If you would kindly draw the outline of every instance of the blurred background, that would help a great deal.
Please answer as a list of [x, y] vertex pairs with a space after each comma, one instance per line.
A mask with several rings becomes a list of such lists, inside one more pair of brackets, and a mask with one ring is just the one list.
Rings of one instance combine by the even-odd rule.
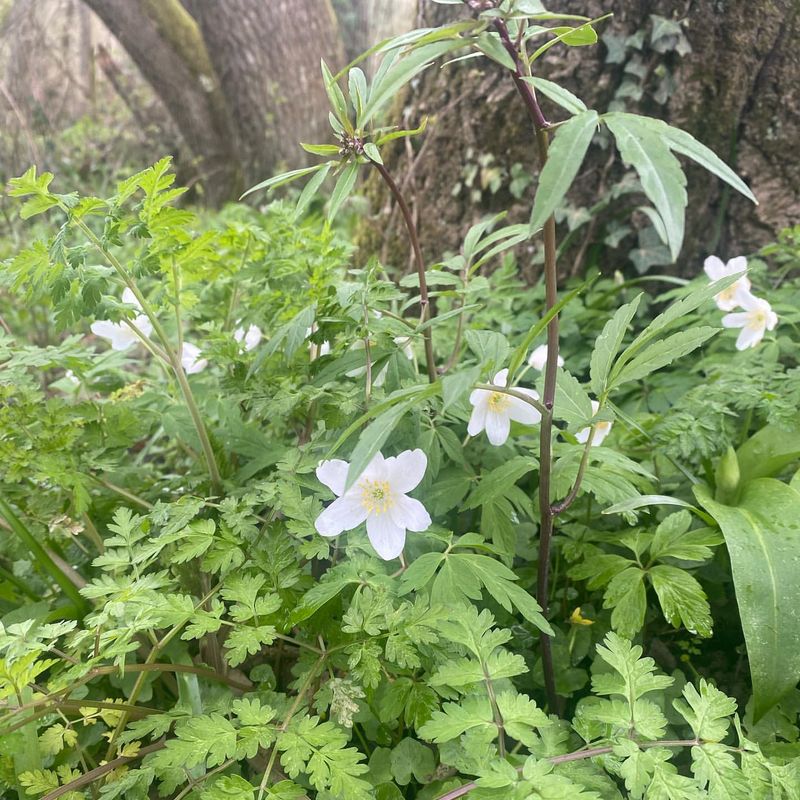
[[[319, 71], [320, 57], [338, 70], [375, 42], [417, 26], [437, 25], [466, 12], [461, 5], [439, 5], [430, 0], [0, 0], [0, 170], [4, 184], [32, 164], [57, 174], [56, 187], [102, 193], [118, 179], [171, 153], [192, 201], [216, 208], [280, 169], [302, 166], [309, 158], [296, 143], [330, 141], [326, 98]], [[605, 271], [624, 267], [643, 274], [654, 267], [694, 275], [703, 257], [713, 251], [728, 256], [752, 252], [800, 219], [800, 56], [794, 43], [800, 38], [800, 3], [790, 0], [753, 3], [749, 0], [553, 0], [549, 9], [594, 17], [613, 11], [614, 17], [600, 24], [601, 42], [593, 48], [553, 48], [540, 63], [540, 75], [562, 83], [598, 110], [621, 109], [650, 114], [685, 128], [736, 168], [760, 198], [758, 208], [691, 168], [687, 241], [679, 264], [673, 266], [647, 215], [635, 180], [599, 138], [560, 222], [566, 241], [561, 269], [574, 276], [594, 265]], [[502, 69], [473, 59], [441, 69], [432, 67], [397, 100], [386, 123], [415, 128], [425, 116], [430, 121], [425, 135], [398, 145], [389, 159], [422, 222], [423, 247], [432, 258], [458, 248], [464, 229], [484, 214], [510, 207], [510, 219], [527, 214], [536, 171], [524, 114]], [[367, 184], [372, 212], [359, 223], [358, 242], [389, 260], [404, 261], [404, 236], [380, 186]], [[12, 227], [10, 206], [6, 198], [0, 204], [6, 227]], [[559, 108], [545, 104], [554, 121], [564, 117]]]

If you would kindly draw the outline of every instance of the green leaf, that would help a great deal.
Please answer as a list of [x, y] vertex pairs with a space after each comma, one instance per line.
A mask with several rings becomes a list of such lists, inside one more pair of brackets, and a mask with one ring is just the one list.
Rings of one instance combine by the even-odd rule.
[[533, 85], [537, 91], [539, 91], [551, 100], [559, 105], [574, 116], [587, 110], [586, 105], [579, 98], [563, 87], [556, 83], [539, 77], [523, 77], [523, 80]]
[[646, 608], [646, 594], [644, 582], [644, 571], [637, 567], [630, 567], [615, 575], [609, 583], [604, 595], [603, 608], [612, 608], [611, 622], [613, 629], [626, 638], [633, 638], [643, 627]]
[[646, 118], [648, 123], [652, 122], [672, 150], [690, 158], [698, 164], [727, 183], [733, 188], [753, 202], [759, 204], [757, 200], [751, 191], [738, 175], [712, 151], [687, 132], [668, 125], [660, 120]]
[[638, 294], [634, 300], [620, 307], [606, 324], [596, 342], [592, 353], [590, 366], [591, 388], [598, 398], [606, 389], [607, 380], [614, 360], [619, 352], [625, 334], [638, 308], [642, 294]]
[[463, 508], [468, 509], [476, 508], [497, 498], [504, 495], [510, 486], [514, 484], [521, 478], [536, 468], [538, 462], [531, 456], [517, 456], [506, 461], [498, 467], [482, 475], [477, 485], [471, 493]]
[[541, 173], [533, 207], [530, 224], [532, 232], [540, 229], [561, 203], [579, 170], [595, 132], [599, 117], [595, 111], [589, 110], [579, 113], [559, 127], [550, 146], [547, 160]]
[[702, 790], [707, 788], [709, 800], [751, 800], [752, 794], [752, 789], [747, 777], [739, 768], [734, 757], [726, 747], [716, 744], [692, 747], [692, 771]]
[[445, 375], [442, 379], [442, 396], [443, 400], [442, 411], [443, 413], [452, 406], [468, 397], [480, 375], [480, 367], [476, 366], [468, 369], [459, 371]]
[[721, 742], [725, 737], [730, 727], [732, 716], [736, 713], [737, 704], [735, 700], [730, 698], [703, 678], [699, 682], [699, 690], [691, 683], [684, 684], [683, 693], [684, 700], [673, 700], [673, 705], [690, 726], [697, 739], [710, 742]]
[[465, 698], [461, 705], [454, 703], [445, 703], [440, 711], [435, 711], [431, 719], [419, 729], [419, 735], [426, 740], [438, 743], [447, 742], [460, 736], [467, 731], [477, 728], [482, 728], [497, 733], [490, 703], [487, 697], [473, 695]]
[[400, 90], [417, 75], [431, 65], [433, 61], [446, 53], [464, 46], [463, 42], [458, 40], [436, 42], [418, 47], [412, 50], [406, 55], [391, 61], [390, 66], [384, 71], [379, 69], [375, 75], [361, 122], [364, 127], [386, 103], [397, 95]]
[[617, 147], [625, 163], [636, 170], [645, 193], [655, 207], [664, 224], [666, 235], [665, 242], [669, 247], [673, 260], [677, 259], [683, 242], [685, 210], [687, 204], [686, 179], [680, 164], [661, 137], [637, 115], [620, 112], [613, 112], [603, 115], [603, 120], [614, 135]]
[[660, 495], [639, 495], [618, 503], [603, 510], [602, 514], [622, 514], [642, 508], [658, 505], [668, 505], [684, 507], [702, 515], [701, 511], [691, 504], [678, 498]]
[[702, 528], [690, 532], [691, 517], [688, 511], [680, 511], [667, 516], [658, 526], [650, 546], [650, 555], [653, 560], [672, 558], [689, 561], [704, 561], [712, 557], [713, 553], [712, 547], [722, 542], [722, 538], [716, 531], [709, 528]]
[[757, 478], [774, 476], [800, 458], [800, 428], [786, 428], [773, 424], [768, 424], [746, 440], [737, 451], [737, 457], [740, 473], [740, 482], [743, 484]]
[[645, 351], [636, 356], [617, 371], [615, 365], [608, 382], [608, 389], [617, 388], [625, 383], [643, 378], [655, 371], [686, 355], [699, 347], [720, 330], [709, 326], [701, 326], [672, 334], [648, 347]]
[[548, 324], [560, 311], [589, 286], [591, 282], [586, 282], [565, 295], [531, 327], [519, 346], [513, 352], [509, 365], [509, 385], [513, 385], [513, 380], [517, 371], [527, 357], [532, 343], [544, 331]]
[[311, 178], [303, 189], [299, 197], [295, 207], [294, 216], [295, 220], [299, 219], [303, 214], [316, 195], [320, 187], [328, 175], [334, 164], [330, 163], [322, 165], [321, 169]]
[[606, 635], [603, 645], [597, 645], [597, 654], [618, 674], [608, 673], [594, 673], [592, 680], [593, 690], [600, 695], [619, 695], [627, 699], [636, 700], [651, 692], [659, 692], [672, 685], [674, 679], [668, 676], [655, 675], [655, 661], [649, 657], [642, 658], [642, 647], [631, 643], [612, 632]]
[[330, 199], [327, 216], [328, 221], [333, 220], [342, 204], [349, 196], [354, 188], [358, 173], [359, 165], [355, 160], [347, 164], [338, 178]]
[[562, 369], [558, 369], [557, 374], [556, 392], [554, 402], [553, 411], [556, 418], [565, 421], [570, 428], [585, 425], [593, 416], [591, 402], [589, 397], [580, 383], [572, 374]]
[[321, 60], [321, 68], [326, 92], [328, 96], [332, 112], [340, 122], [347, 128], [349, 124], [346, 99], [341, 89], [324, 60]]
[[434, 771], [436, 764], [432, 750], [414, 739], [406, 737], [397, 744], [391, 751], [390, 762], [392, 775], [398, 784], [402, 786], [408, 785], [413, 777], [418, 783], [423, 784], [427, 782]]
[[516, 72], [516, 64], [508, 52], [503, 45], [498, 35], [495, 33], [485, 31], [478, 35], [475, 47], [491, 59], [512, 72]]
[[259, 183], [249, 189], [239, 198], [240, 200], [252, 193], [261, 189], [267, 189], [276, 188], [304, 176], [320, 170], [334, 162], [328, 162], [328, 164], [318, 164], [311, 167], [301, 168], [282, 173]]
[[656, 565], [649, 570], [648, 576], [655, 590], [665, 617], [676, 629], [682, 623], [689, 632], [704, 637], [712, 636], [712, 622], [709, 605], [705, 594], [697, 580], [687, 571], [668, 565]]
[[800, 649], [785, 644], [800, 641], [800, 584], [797, 579], [797, 567], [800, 550], [800, 531], [796, 522], [800, 514], [800, 493], [773, 478], [758, 478], [744, 486], [739, 504], [734, 507], [715, 503], [706, 487], [695, 487], [696, 498], [716, 519], [723, 533], [730, 557], [737, 601], [746, 643], [754, 694], [754, 719], [758, 720], [797, 684], [800, 674]]

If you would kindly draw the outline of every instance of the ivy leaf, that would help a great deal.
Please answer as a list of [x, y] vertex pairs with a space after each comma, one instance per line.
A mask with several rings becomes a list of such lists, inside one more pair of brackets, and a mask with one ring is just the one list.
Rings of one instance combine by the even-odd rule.
[[705, 637], [712, 636], [712, 622], [709, 605], [705, 593], [697, 580], [689, 573], [684, 570], [666, 565], [656, 565], [649, 570], [648, 576], [655, 590], [665, 617], [671, 624], [678, 628], [682, 622], [690, 633]]
[[719, 742], [726, 736], [731, 723], [731, 718], [736, 711], [737, 705], [735, 700], [727, 696], [703, 678], [699, 681], [699, 690], [690, 682], [683, 687], [683, 696], [686, 702], [679, 700], [673, 701], [673, 705], [691, 727], [696, 738], [704, 741]]

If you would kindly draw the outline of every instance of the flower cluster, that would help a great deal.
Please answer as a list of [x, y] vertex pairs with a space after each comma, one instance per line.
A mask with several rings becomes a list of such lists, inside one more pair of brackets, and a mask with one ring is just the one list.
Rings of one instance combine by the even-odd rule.
[[[763, 338], [767, 330], [771, 331], [777, 326], [778, 318], [768, 301], [754, 296], [751, 292], [751, 283], [743, 273], [733, 284], [715, 296], [715, 302], [721, 311], [732, 312], [739, 307], [744, 310], [733, 313], [727, 313], [722, 320], [723, 327], [741, 329], [736, 342], [736, 348], [741, 351], [757, 346]], [[742, 256], [731, 259], [725, 264], [716, 256], [709, 256], [704, 263], [704, 271], [712, 282], [743, 272], [747, 269], [747, 260]]]

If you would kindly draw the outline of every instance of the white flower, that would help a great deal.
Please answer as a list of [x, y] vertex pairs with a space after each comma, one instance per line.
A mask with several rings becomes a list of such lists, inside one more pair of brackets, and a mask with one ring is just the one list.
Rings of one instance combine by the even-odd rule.
[[64, 379], [74, 386], [80, 386], [80, 381], [78, 377], [77, 377], [72, 370], [66, 370], [64, 377]]
[[[592, 440], [592, 446], [599, 446], [604, 440], [610, 432], [614, 422], [602, 420], [597, 422], [592, 426], [595, 430], [594, 436]], [[585, 444], [588, 440], [591, 428], [587, 427], [579, 431], [575, 436], [576, 440], [581, 444]], [[596, 415], [599, 409], [599, 403], [595, 400], [591, 400], [592, 414]]]
[[233, 335], [235, 340], [239, 343], [244, 343], [244, 349], [248, 352], [254, 349], [260, 342], [262, 338], [262, 331], [258, 326], [251, 324], [245, 332], [244, 326], [240, 326], [235, 329]]
[[394, 343], [400, 347], [408, 360], [413, 360], [414, 356], [413, 343], [413, 336], [399, 336], [394, 338]]
[[[542, 344], [534, 349], [531, 353], [528, 359], [528, 365], [539, 371], [544, 371], [547, 361], [547, 344]], [[559, 355], [557, 359], [557, 364], [560, 368], [564, 366], [564, 359]]]
[[320, 515], [315, 522], [316, 530], [323, 536], [332, 537], [353, 529], [366, 521], [367, 534], [374, 549], [383, 560], [395, 559], [403, 550], [407, 531], [424, 532], [431, 524], [431, 518], [421, 502], [406, 495], [422, 481], [427, 465], [427, 457], [421, 449], [403, 451], [396, 457], [384, 458], [380, 453], [376, 454], [354, 485], [345, 492], [345, 485], [349, 464], [342, 460], [323, 461], [316, 470], [317, 478], [338, 496]]
[[[89, 329], [97, 336], [108, 340], [113, 350], [123, 351], [140, 342], [138, 336], [126, 322], [115, 323], [107, 320], [93, 322]], [[153, 330], [151, 322], [146, 315], [140, 313], [131, 322], [144, 336], [149, 337]], [[122, 302], [133, 305], [141, 312], [141, 306], [130, 288], [126, 288], [122, 295]]]
[[[728, 276], [743, 272], [747, 269], [747, 261], [745, 257], [741, 256], [731, 259], [725, 264], [716, 256], [712, 255], [704, 260], [704, 270], [712, 283]], [[751, 287], [749, 279], [744, 275], [728, 287], [716, 295], [714, 299], [719, 309], [725, 311], [732, 311], [740, 305], [736, 297], [740, 291], [749, 291]]]
[[200, 358], [200, 349], [195, 345], [188, 342], [184, 342], [181, 354], [181, 363], [184, 370], [187, 374], [195, 374], [204, 370], [208, 364], [207, 359]]
[[731, 313], [724, 316], [722, 320], [723, 326], [727, 328], [742, 328], [736, 342], [736, 348], [740, 351], [757, 346], [763, 338], [766, 330], [772, 330], [777, 326], [778, 318], [767, 300], [754, 297], [749, 291], [741, 290], [737, 295], [737, 305], [745, 309], [743, 312]]
[[[329, 354], [331, 350], [331, 346], [329, 341], [325, 340], [320, 345], [316, 345], [314, 342], [310, 342], [309, 345], [310, 356], [312, 361], [315, 359]], [[306, 329], [306, 339], [313, 334], [317, 329], [316, 323], [313, 326]]]
[[[505, 443], [509, 435], [511, 419], [530, 426], [541, 421], [541, 415], [538, 410], [523, 400], [505, 393], [476, 388], [471, 394], [469, 400], [474, 407], [468, 425], [469, 436], [475, 436], [485, 429], [491, 445], [499, 446]], [[499, 387], [506, 387], [509, 370], [503, 369], [495, 375], [492, 384]], [[539, 400], [539, 395], [535, 390], [516, 388], [517, 391]]]

